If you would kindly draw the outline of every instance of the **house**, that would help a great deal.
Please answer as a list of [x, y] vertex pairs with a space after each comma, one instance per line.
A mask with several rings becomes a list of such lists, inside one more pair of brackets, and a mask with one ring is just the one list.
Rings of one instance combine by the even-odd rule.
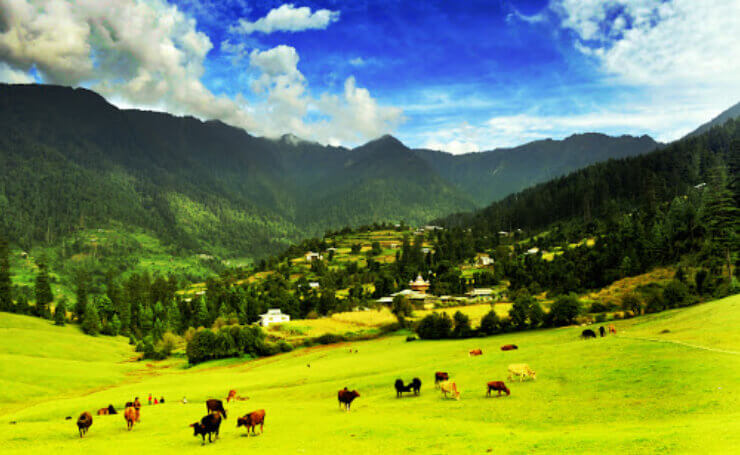
[[321, 287], [320, 286], [319, 282], [315, 282], [309, 282], [308, 284], [309, 288], [313, 289], [317, 289]]
[[494, 260], [487, 254], [482, 253], [484, 254], [478, 254], [475, 261], [475, 265], [479, 267], [489, 266], [490, 265], [494, 264]]
[[444, 228], [439, 226], [433, 225], [427, 225], [422, 228], [424, 231], [428, 231], [443, 230]]
[[533, 255], [538, 253], [540, 251], [539, 248], [535, 247], [528, 249], [527, 252], [525, 254], [529, 255]]
[[430, 282], [423, 279], [421, 275], [419, 274], [416, 279], [416, 280], [409, 282], [409, 284], [412, 290], [423, 294], [427, 291], [430, 285]]
[[306, 262], [311, 262], [314, 260], [323, 260], [323, 256], [319, 253], [310, 251], [305, 254], [305, 258]]
[[264, 314], [260, 314], [260, 326], [266, 327], [271, 324], [289, 322], [290, 320], [290, 315], [282, 314], [280, 309], [270, 309]]
[[493, 290], [489, 288], [474, 288], [474, 289], [466, 293], [466, 295], [473, 298], [478, 297], [491, 297], [493, 294]]
[[378, 299], [377, 298], [377, 303], [385, 305], [391, 305], [393, 302], [393, 297], [382, 297]]

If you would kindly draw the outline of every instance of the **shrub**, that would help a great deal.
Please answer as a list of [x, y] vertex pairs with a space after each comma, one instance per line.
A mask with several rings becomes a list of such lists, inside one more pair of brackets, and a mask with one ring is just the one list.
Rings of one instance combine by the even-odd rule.
[[636, 315], [642, 314], [642, 309], [643, 305], [639, 298], [633, 294], [627, 294], [622, 297], [621, 305], [624, 310], [628, 310], [632, 312]]
[[414, 336], [407, 336], [406, 341], [407, 342], [412, 342], [418, 340], [418, 338]]
[[97, 309], [94, 304], [88, 303], [85, 308], [84, 317], [81, 328], [86, 334], [93, 335], [97, 335], [101, 330], [101, 324], [98, 313]]
[[280, 351], [284, 353], [289, 352], [293, 350], [293, 346], [291, 344], [284, 340], [280, 340], [277, 344]]
[[161, 340], [157, 343], [156, 348], [159, 351], [166, 357], [170, 355], [182, 340], [179, 336], [176, 335], [171, 332], [166, 332], [163, 336]]
[[331, 333], [327, 333], [320, 336], [315, 339], [318, 344], [326, 345], [327, 344], [332, 344], [341, 342], [346, 341], [344, 337], [340, 335]]
[[577, 296], [573, 294], [567, 296], [563, 296], [559, 298], [553, 303], [547, 316], [549, 325], [556, 326], [562, 326], [572, 324], [581, 312], [581, 305]]
[[674, 308], [684, 306], [688, 300], [689, 292], [688, 287], [682, 281], [674, 280], [667, 284], [663, 291], [663, 297], [665, 304], [668, 308]]
[[600, 313], [595, 316], [594, 322], [598, 323], [602, 323], [606, 321], [606, 314], [604, 313]]
[[433, 313], [423, 318], [419, 323], [416, 330], [418, 336], [422, 339], [444, 339], [450, 337], [452, 326], [452, 321], [446, 313], [439, 314], [437, 313]]
[[466, 338], [472, 336], [473, 332], [470, 325], [470, 321], [469, 317], [460, 311], [457, 311], [453, 316], [454, 324], [454, 328], [452, 334], [453, 337], [458, 338]]
[[501, 322], [498, 316], [494, 310], [490, 310], [481, 320], [480, 327], [480, 332], [487, 335], [492, 335], [498, 333], [501, 329]]

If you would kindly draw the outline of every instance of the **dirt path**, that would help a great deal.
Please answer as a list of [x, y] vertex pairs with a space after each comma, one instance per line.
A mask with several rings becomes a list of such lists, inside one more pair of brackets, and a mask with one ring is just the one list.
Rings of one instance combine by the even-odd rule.
[[631, 336], [617, 335], [618, 338], [631, 339], [636, 340], [656, 342], [669, 343], [697, 349], [709, 351], [734, 355], [740, 355], [740, 352], [702, 346], [679, 341], [663, 339], [648, 338]]

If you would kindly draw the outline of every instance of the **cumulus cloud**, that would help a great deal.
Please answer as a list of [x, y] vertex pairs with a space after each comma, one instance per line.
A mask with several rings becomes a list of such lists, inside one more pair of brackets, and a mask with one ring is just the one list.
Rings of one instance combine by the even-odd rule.
[[326, 9], [322, 9], [312, 12], [309, 7], [296, 7], [292, 4], [284, 4], [279, 7], [271, 10], [265, 17], [261, 18], [254, 22], [251, 22], [245, 19], [240, 19], [237, 26], [232, 27], [232, 31], [248, 34], [256, 32], [261, 32], [267, 34], [277, 31], [295, 32], [312, 29], [326, 29], [330, 24], [338, 21], [340, 16], [340, 12]]
[[[249, 89], [254, 91], [258, 99], [250, 102], [241, 94], [231, 97], [216, 95], [202, 82], [207, 55], [214, 46], [209, 37], [197, 29], [195, 20], [164, 0], [119, 0], [113, 3], [93, 0], [0, 0], [0, 80], [8, 82], [32, 82], [30, 72], [33, 68], [42, 82], [88, 87], [99, 92], [120, 106], [148, 108], [209, 119], [217, 119], [259, 135], [277, 136], [286, 133], [294, 133], [320, 142], [365, 140], [394, 129], [401, 119], [399, 110], [379, 106], [366, 89], [357, 87], [351, 78], [352, 90], [339, 96], [324, 95], [317, 99], [309, 95], [307, 81], [298, 69], [299, 56], [294, 48], [282, 45], [268, 50], [248, 50], [243, 43], [221, 42], [222, 50], [232, 54], [234, 63], [241, 69], [247, 60], [254, 77]], [[327, 15], [321, 10], [306, 16], [313, 23]], [[355, 106], [364, 104], [372, 110], [365, 115], [355, 114]], [[281, 15], [273, 15], [270, 24], [280, 24]], [[313, 112], [318, 106], [325, 108], [325, 112]], [[302, 8], [289, 8], [303, 14]], [[309, 121], [307, 117], [322, 119]], [[338, 16], [329, 14], [333, 21]]]

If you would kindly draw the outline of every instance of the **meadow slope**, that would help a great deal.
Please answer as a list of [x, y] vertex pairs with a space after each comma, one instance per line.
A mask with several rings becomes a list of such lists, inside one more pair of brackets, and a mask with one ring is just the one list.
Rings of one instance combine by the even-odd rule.
[[[124, 356], [111, 356], [107, 366], [92, 362], [79, 365], [76, 373], [83, 377], [109, 371], [111, 382], [88, 393], [66, 394], [67, 384], [58, 384], [59, 395], [31, 398], [23, 391], [24, 407], [8, 392], [0, 396], [0, 429], [5, 453], [118, 453], [122, 452], [177, 453], [253, 450], [262, 454], [313, 453], [391, 454], [508, 453], [729, 453], [740, 445], [740, 295], [711, 303], [618, 322], [618, 336], [586, 341], [579, 339], [580, 327], [544, 330], [467, 340], [405, 342], [401, 335], [371, 341], [311, 348], [249, 362], [216, 362], [189, 369], [145, 367], [126, 372], [115, 370]], [[142, 407], [142, 422], [129, 433], [121, 416], [96, 417], [87, 438], [79, 439], [74, 423], [63, 418], [113, 404], [118, 407], [134, 396], [145, 397], [150, 393], [167, 397], [167, 404]], [[205, 414], [204, 400], [211, 397], [224, 398], [231, 387], [251, 399], [230, 404], [219, 441], [203, 448], [187, 426]], [[508, 363], [525, 362], [538, 372], [537, 382], [510, 383], [511, 397], [485, 398], [485, 382], [506, 378]], [[236, 417], [261, 407], [267, 410], [265, 435], [245, 439], [243, 429], [236, 430]], [[41, 342], [26, 347], [49, 383], [54, 381], [57, 364], [48, 360], [61, 355]], [[447, 370], [462, 390], [461, 400], [443, 400], [433, 386], [433, 372]], [[409, 382], [416, 375], [423, 381], [421, 396], [396, 399], [392, 384], [398, 376]], [[335, 392], [344, 386], [361, 391], [349, 414], [338, 410]], [[14, 376], [3, 360], [0, 377], [4, 384]], [[500, 352], [500, 344], [518, 343], [519, 351]], [[87, 352], [86, 345], [106, 339], [79, 338], [78, 345]], [[467, 350], [480, 347], [484, 352], [482, 357], [468, 357]], [[3, 356], [12, 347], [3, 333]], [[178, 402], [187, 395], [188, 405]]]

